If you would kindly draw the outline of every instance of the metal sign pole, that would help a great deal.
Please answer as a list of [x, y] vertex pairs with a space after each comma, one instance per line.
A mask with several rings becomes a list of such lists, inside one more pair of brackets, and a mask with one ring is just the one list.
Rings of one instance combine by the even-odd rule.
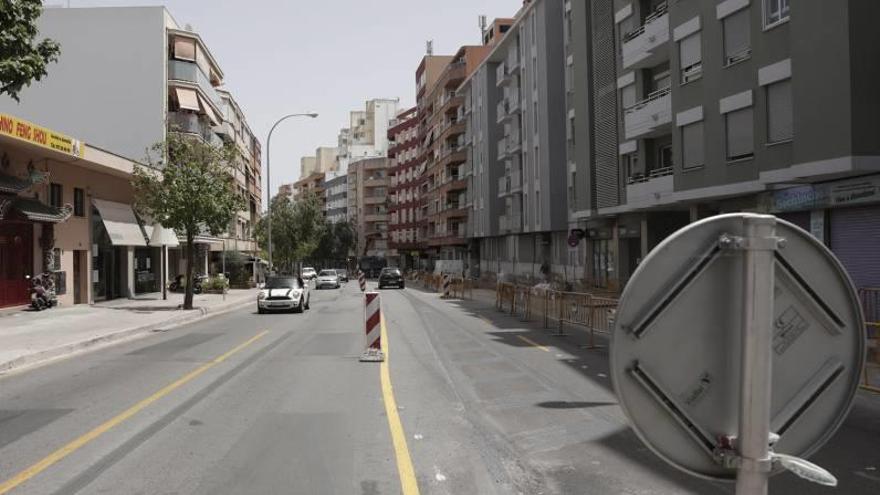
[[766, 495], [768, 491], [768, 480], [772, 465], [769, 450], [770, 427], [772, 334], [773, 324], [774, 256], [777, 240], [775, 236], [776, 220], [771, 216], [750, 215], [744, 218], [743, 294], [742, 353], [739, 429], [737, 443], [740, 459], [737, 476], [736, 495]]

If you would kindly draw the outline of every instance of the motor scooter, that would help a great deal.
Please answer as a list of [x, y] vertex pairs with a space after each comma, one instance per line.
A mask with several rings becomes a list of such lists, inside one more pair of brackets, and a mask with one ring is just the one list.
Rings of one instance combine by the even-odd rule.
[[47, 271], [41, 274], [33, 277], [26, 277], [31, 280], [30, 294], [31, 306], [35, 311], [40, 311], [57, 306], [58, 302], [53, 275]]

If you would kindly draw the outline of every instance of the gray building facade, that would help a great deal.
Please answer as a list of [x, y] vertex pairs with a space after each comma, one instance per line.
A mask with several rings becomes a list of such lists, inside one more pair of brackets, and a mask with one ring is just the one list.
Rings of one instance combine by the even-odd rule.
[[869, 25], [880, 16], [880, 4], [867, 0], [832, 2], [790, 2], [786, 0], [661, 1], [657, 0], [597, 0], [566, 3], [565, 11], [572, 21], [566, 32], [571, 57], [573, 91], [568, 92], [569, 113], [573, 111], [574, 143], [569, 142], [569, 227], [583, 229], [586, 254], [585, 279], [590, 285], [620, 289], [647, 253], [673, 231], [693, 221], [719, 213], [745, 211], [774, 213], [805, 228], [836, 252], [859, 286], [880, 284], [880, 251], [865, 242], [880, 239], [880, 179], [880, 142], [876, 138], [880, 116], [876, 111], [878, 94], [870, 88], [880, 81], [878, 66], [878, 32]]
[[562, 0], [538, 0], [524, 5], [506, 35], [494, 47], [484, 62], [462, 86], [467, 98], [468, 140], [471, 176], [471, 221], [481, 272], [539, 278], [553, 271], [564, 277], [569, 256], [565, 240], [568, 226], [566, 190], [567, 186], [566, 113]]

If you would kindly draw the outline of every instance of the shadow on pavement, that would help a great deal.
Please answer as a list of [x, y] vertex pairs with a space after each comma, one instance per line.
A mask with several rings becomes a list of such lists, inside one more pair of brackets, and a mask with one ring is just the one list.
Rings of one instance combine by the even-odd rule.
[[573, 409], [597, 407], [618, 405], [616, 402], [594, 402], [572, 401], [547, 401], [545, 402], [537, 403], [536, 406], [550, 409]]

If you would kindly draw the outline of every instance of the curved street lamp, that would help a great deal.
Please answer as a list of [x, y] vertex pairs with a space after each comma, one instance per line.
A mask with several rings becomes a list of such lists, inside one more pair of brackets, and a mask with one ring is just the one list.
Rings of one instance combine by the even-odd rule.
[[277, 120], [271, 128], [268, 135], [266, 149], [266, 171], [267, 193], [268, 238], [268, 261], [269, 273], [271, 274], [273, 270], [272, 243], [272, 226], [271, 205], [272, 199], [271, 190], [270, 154], [271, 138], [276, 127], [284, 121], [293, 117], [302, 117], [317, 118], [318, 114], [313, 112], [311, 113], [295, 113], [286, 115]]

